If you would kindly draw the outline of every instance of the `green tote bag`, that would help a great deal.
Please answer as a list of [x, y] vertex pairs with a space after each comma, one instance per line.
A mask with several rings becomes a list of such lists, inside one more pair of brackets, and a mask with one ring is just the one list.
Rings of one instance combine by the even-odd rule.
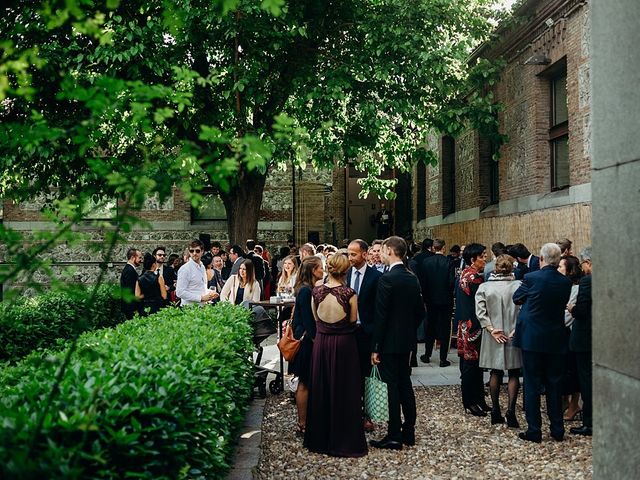
[[389, 418], [387, 384], [381, 380], [377, 364], [372, 367], [371, 375], [365, 379], [365, 390], [364, 395], [366, 415], [374, 422], [386, 422]]

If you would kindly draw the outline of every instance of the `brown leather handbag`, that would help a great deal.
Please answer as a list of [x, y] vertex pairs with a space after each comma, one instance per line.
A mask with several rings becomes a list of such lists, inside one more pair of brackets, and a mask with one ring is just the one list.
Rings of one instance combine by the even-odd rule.
[[304, 338], [304, 334], [299, 340], [294, 337], [291, 321], [288, 321], [282, 336], [277, 343], [278, 348], [286, 361], [291, 362], [295, 357], [300, 348], [302, 341]]

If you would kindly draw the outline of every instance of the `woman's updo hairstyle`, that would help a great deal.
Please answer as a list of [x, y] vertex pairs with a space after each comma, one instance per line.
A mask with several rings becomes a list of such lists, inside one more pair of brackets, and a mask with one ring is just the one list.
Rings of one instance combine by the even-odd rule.
[[346, 273], [350, 266], [350, 263], [347, 255], [340, 251], [328, 259], [326, 265], [328, 273], [334, 278], [340, 279], [346, 275]]
[[512, 256], [505, 254], [499, 255], [496, 259], [494, 270], [496, 274], [508, 275], [512, 273], [515, 260]]

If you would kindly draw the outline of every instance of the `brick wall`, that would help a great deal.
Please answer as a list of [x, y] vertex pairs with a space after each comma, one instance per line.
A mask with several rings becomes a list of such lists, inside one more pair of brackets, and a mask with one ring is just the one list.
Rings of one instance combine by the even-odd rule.
[[[415, 238], [433, 235], [452, 236], [456, 244], [476, 238], [488, 243], [495, 241], [504, 231], [504, 242], [524, 241], [528, 235], [533, 248], [537, 248], [546, 241], [566, 236], [588, 244], [590, 237], [589, 223], [583, 226], [582, 221], [590, 220], [590, 207], [566, 193], [564, 206], [554, 203], [548, 212], [531, 212], [526, 209], [535, 202], [520, 202], [524, 198], [543, 198], [551, 194], [551, 152], [549, 138], [551, 104], [550, 73], [566, 62], [569, 147], [570, 187], [590, 184], [591, 147], [590, 136], [590, 91], [589, 58], [590, 25], [588, 12], [589, 2], [578, 0], [530, 0], [523, 3], [520, 12], [526, 20], [501, 31], [502, 40], [482, 50], [480, 56], [505, 59], [507, 63], [499, 81], [493, 88], [494, 97], [505, 106], [498, 116], [502, 132], [510, 138], [502, 148], [498, 166], [500, 205], [490, 205], [490, 180], [491, 144], [472, 131], [463, 132], [455, 141], [455, 155], [444, 138], [439, 143], [440, 166], [426, 179], [427, 202], [427, 219], [415, 217]], [[452, 215], [448, 208], [452, 195], [455, 200], [455, 212], [460, 212], [458, 223], [451, 224]], [[551, 61], [546, 65], [524, 64], [533, 56], [546, 57]], [[517, 213], [495, 217], [500, 210], [513, 212], [513, 208], [500, 208], [504, 202], [517, 205]], [[558, 223], [577, 229], [575, 233], [568, 227], [562, 235], [550, 221], [551, 217]], [[448, 186], [451, 169], [455, 169], [455, 192]], [[416, 184], [412, 193], [416, 196], [420, 189]], [[501, 228], [502, 223], [510, 225], [508, 231]], [[534, 218], [541, 224], [531, 224]], [[449, 161], [455, 156], [454, 166]]]

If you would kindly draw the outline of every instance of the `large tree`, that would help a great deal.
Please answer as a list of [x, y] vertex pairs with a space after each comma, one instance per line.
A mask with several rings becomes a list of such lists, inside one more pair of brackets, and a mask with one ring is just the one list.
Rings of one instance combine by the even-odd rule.
[[31, 66], [22, 72], [18, 66], [4, 77], [9, 95], [1, 107], [0, 160], [3, 166], [0, 181], [4, 194], [26, 196], [38, 190], [90, 195], [117, 195], [119, 183], [108, 175], [133, 176], [141, 164], [156, 166], [159, 192], [167, 194], [172, 184], [160, 178], [181, 179], [184, 190], [196, 191], [207, 185], [218, 189], [226, 207], [230, 240], [240, 241], [256, 236], [261, 200], [268, 170], [282, 164], [330, 166], [351, 160], [368, 175], [363, 186], [383, 192], [393, 184], [378, 178], [386, 168], [407, 169], [414, 160], [434, 161], [435, 157], [425, 146], [426, 132], [433, 130], [455, 134], [466, 126], [480, 127], [491, 135], [497, 135], [492, 98], [482, 96], [481, 84], [496, 72], [487, 62], [469, 66], [467, 60], [472, 49], [490, 36], [495, 0], [299, 0], [294, 2], [235, 0], [216, 2], [197, 0], [107, 2], [112, 9], [91, 0], [79, 1], [82, 21], [70, 22], [25, 0], [13, 3], [0, 18], [4, 57], [26, 60]]

